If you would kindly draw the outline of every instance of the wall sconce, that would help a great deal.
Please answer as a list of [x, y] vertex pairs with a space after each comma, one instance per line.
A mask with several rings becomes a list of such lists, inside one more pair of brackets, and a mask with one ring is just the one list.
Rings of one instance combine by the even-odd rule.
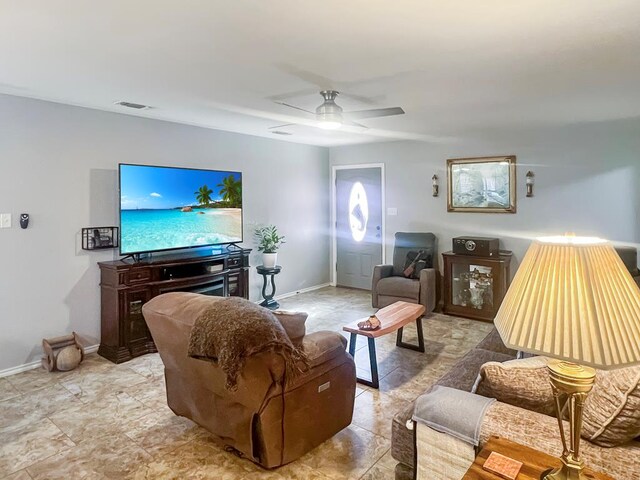
[[531, 170], [526, 173], [526, 196], [528, 197], [532, 197], [533, 195], [534, 178], [534, 174]]
[[437, 197], [439, 195], [439, 191], [438, 176], [434, 174], [432, 178], [432, 195], [433, 197]]

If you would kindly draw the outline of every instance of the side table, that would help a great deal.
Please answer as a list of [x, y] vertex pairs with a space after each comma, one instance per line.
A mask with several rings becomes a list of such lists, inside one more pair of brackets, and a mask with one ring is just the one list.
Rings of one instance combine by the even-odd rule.
[[[264, 300], [259, 304], [262, 306], [272, 310], [278, 309], [280, 305], [277, 301], [273, 299], [276, 289], [274, 277], [281, 271], [282, 267], [277, 265], [271, 268], [262, 266], [258, 266], [256, 267], [258, 274], [262, 275], [263, 279], [262, 296]], [[271, 289], [271, 294], [266, 294], [267, 287], [267, 277], [270, 277]]]
[[[482, 466], [492, 451], [496, 452], [523, 463], [523, 465], [517, 477], [517, 480], [540, 480], [543, 474], [547, 474], [551, 469], [559, 467], [561, 463], [560, 459], [526, 446], [521, 445], [501, 437], [493, 436], [489, 440], [466, 473], [462, 480], [500, 480], [500, 477], [483, 469]], [[586, 467], [583, 473], [586, 479], [595, 480], [614, 480], [608, 475], [595, 472]]]
[[[379, 382], [375, 343], [375, 339], [393, 332], [397, 332], [396, 341], [396, 346], [413, 350], [424, 353], [425, 349], [422, 326], [422, 317], [426, 309], [423, 305], [399, 301], [379, 310], [376, 314], [382, 326], [376, 330], [362, 330], [358, 328], [357, 323], [368, 319], [364, 318], [343, 327], [343, 331], [350, 332], [349, 351], [351, 356], [355, 358], [357, 335], [367, 336], [371, 373], [371, 380], [357, 377], [357, 382], [377, 389], [379, 388]], [[409, 344], [403, 341], [403, 327], [414, 321], [416, 322], [418, 345]]]

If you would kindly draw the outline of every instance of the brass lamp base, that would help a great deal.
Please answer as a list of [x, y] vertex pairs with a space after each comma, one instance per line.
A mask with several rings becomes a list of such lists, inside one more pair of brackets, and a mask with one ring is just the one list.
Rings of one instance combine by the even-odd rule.
[[[563, 447], [563, 453], [561, 457], [562, 466], [545, 475], [542, 480], [588, 480], [583, 474], [584, 464], [579, 455], [580, 435], [582, 427], [582, 417], [584, 403], [589, 392], [592, 389], [596, 373], [593, 368], [581, 366], [573, 363], [556, 360], [549, 360], [548, 365], [549, 374], [556, 405], [556, 411]], [[570, 433], [567, 439], [563, 423], [563, 417], [567, 408], [569, 413]]]

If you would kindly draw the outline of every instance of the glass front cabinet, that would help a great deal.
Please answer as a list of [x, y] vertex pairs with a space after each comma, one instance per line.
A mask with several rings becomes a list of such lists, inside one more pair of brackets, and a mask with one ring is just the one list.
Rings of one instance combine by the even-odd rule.
[[443, 311], [446, 314], [492, 322], [508, 289], [510, 279], [511, 252], [501, 251], [498, 258], [456, 254], [449, 252], [443, 253], [444, 265], [444, 302]]

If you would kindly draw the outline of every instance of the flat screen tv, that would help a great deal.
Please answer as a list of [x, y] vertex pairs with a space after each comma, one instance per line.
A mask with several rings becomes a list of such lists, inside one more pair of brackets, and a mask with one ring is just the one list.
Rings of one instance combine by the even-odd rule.
[[125, 164], [119, 164], [120, 197], [120, 254], [125, 255], [234, 243], [243, 241], [242, 204], [242, 174], [238, 172]]

